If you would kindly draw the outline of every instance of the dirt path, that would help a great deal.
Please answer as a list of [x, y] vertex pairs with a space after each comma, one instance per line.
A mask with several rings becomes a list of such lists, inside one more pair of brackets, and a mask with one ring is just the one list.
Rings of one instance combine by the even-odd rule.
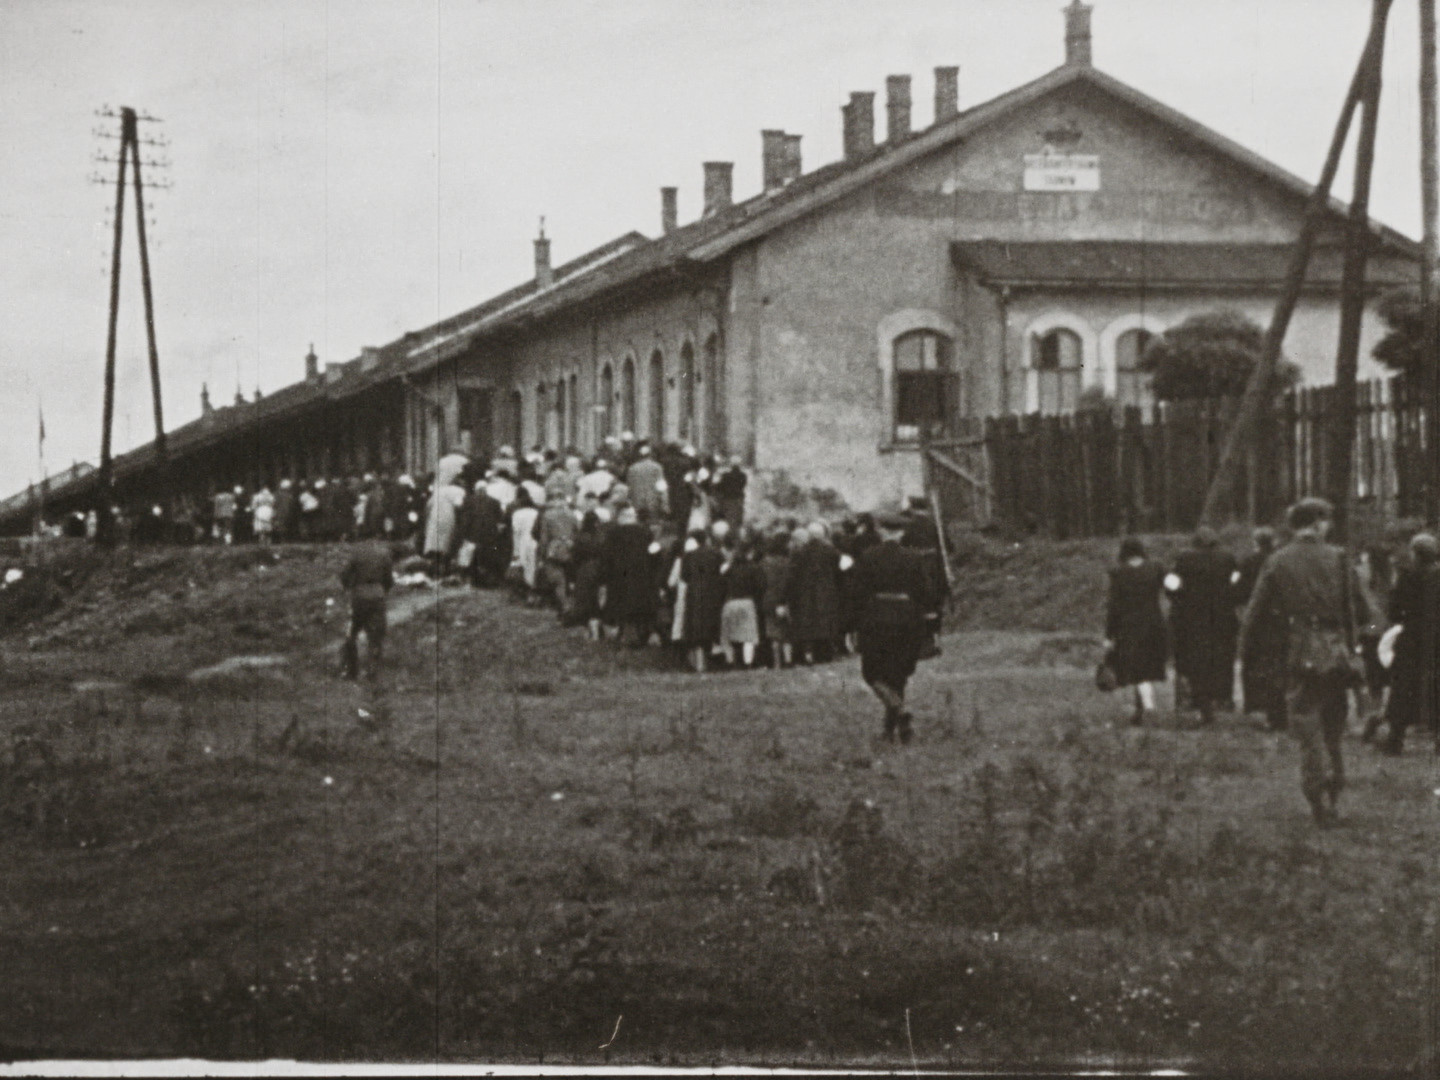
[[[429, 587], [405, 589], [389, 601], [387, 608], [387, 624], [392, 628], [409, 622], [418, 616], [433, 609], [441, 600], [451, 596], [462, 595], [471, 591], [463, 586], [446, 586], [437, 584]], [[191, 682], [203, 682], [209, 679], [231, 675], [246, 671], [284, 667], [290, 659], [282, 654], [234, 654], [220, 662], [192, 670], [187, 677]], [[323, 651], [332, 652], [335, 644], [327, 644]]]

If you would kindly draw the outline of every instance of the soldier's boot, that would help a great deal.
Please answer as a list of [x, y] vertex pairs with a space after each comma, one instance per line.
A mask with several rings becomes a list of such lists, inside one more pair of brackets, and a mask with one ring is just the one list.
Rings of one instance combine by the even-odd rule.
[[897, 725], [900, 742], [907, 745], [913, 740], [913, 717], [908, 711], [900, 710], [897, 720]]

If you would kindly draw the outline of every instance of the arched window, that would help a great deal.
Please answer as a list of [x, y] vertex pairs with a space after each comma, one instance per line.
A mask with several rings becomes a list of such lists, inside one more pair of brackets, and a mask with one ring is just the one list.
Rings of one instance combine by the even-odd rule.
[[726, 440], [724, 400], [724, 357], [718, 335], [712, 333], [706, 340], [704, 347], [704, 360], [702, 382], [704, 404], [704, 437], [709, 450], [722, 453], [726, 448]]
[[[549, 413], [549, 405], [547, 389], [545, 383], [539, 383], [536, 388], [534, 406], [534, 421], [533, 444], [542, 444], [545, 438]], [[517, 452], [524, 453], [524, 443], [515, 448]]]
[[578, 393], [578, 378], [573, 372], [569, 377], [569, 409], [565, 437], [565, 449], [569, 449], [577, 446], [579, 441], [579, 424], [578, 420], [580, 405]]
[[648, 410], [648, 436], [655, 441], [663, 440], [665, 436], [666, 392], [664, 358], [662, 352], [657, 349], [652, 354], [649, 361], [647, 394]]
[[1152, 403], [1151, 374], [1140, 370], [1140, 361], [1154, 336], [1150, 331], [1138, 327], [1124, 331], [1115, 341], [1116, 401], [1123, 406], [1146, 406]]
[[614, 377], [612, 366], [607, 362], [601, 372], [596, 412], [600, 438], [604, 439], [613, 435]]
[[627, 356], [623, 363], [621, 377], [620, 427], [623, 432], [635, 433], [636, 423], [636, 374], [634, 358]]
[[694, 349], [688, 340], [682, 347], [679, 377], [679, 400], [678, 433], [681, 441], [692, 442], [696, 439], [696, 407], [697, 395], [696, 390], [697, 376]]
[[1076, 332], [1067, 328], [1057, 327], [1032, 338], [1031, 378], [1035, 380], [1035, 392], [1032, 399], [1041, 414], [1054, 414], [1072, 412], [1078, 407], [1082, 384], [1084, 359], [1082, 340]]
[[932, 330], [920, 329], [903, 334], [894, 340], [892, 348], [893, 373], [894, 438], [896, 442], [916, 442], [924, 435], [934, 437], [945, 433], [951, 420], [959, 413], [959, 403], [956, 399], [956, 382], [951, 338]]

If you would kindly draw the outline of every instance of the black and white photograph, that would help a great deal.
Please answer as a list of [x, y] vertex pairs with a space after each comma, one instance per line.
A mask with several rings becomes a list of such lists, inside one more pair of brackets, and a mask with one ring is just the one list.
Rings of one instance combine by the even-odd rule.
[[1177, 1072], [1234, 1075], [1440, 1075], [1440, 173], [1432, 0], [0, 0], [0, 1050], [0, 1075], [332, 1075], [356, 1068], [539, 1074]]

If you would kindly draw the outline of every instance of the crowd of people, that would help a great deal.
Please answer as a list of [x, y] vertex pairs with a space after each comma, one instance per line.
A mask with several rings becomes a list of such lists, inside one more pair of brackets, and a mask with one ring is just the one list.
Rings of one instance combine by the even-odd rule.
[[[508, 587], [529, 606], [550, 606], [564, 623], [637, 648], [660, 645], [683, 657], [693, 671], [816, 663], [857, 651], [862, 657], [862, 676], [885, 707], [883, 736], [908, 742], [914, 730], [904, 703], [905, 687], [919, 660], [934, 653], [942, 606], [948, 590], [938, 531], [925, 499], [912, 499], [905, 514], [856, 516], [840, 522], [777, 520], [763, 530], [752, 527], [745, 515], [747, 476], [739, 459], [700, 459], [690, 447], [614, 440], [588, 461], [577, 454], [532, 454], [520, 460], [506, 446], [490, 461], [455, 453], [441, 458], [424, 502], [409, 523], [426, 578], [488, 588]], [[367, 635], [373, 660], [384, 635], [383, 604], [377, 609], [373, 593], [394, 581], [386, 559], [360, 553], [347, 564], [342, 581], [352, 593], [352, 622], [344, 653], [346, 674], [357, 674], [359, 634]], [[394, 539], [389, 516], [380, 519], [375, 539]]]
[[1281, 546], [1274, 529], [1256, 529], [1251, 551], [1238, 560], [1209, 528], [1200, 528], [1170, 568], [1149, 557], [1138, 537], [1123, 539], [1110, 579], [1102, 683], [1133, 690], [1132, 724], [1142, 725], [1155, 708], [1155, 685], [1165, 681], [1171, 660], [1177, 676], [1177, 704], [1197, 712], [1201, 725], [1213, 724], [1218, 709], [1234, 709], [1235, 661], [1240, 662], [1241, 712], [1263, 714], [1271, 730], [1293, 730], [1302, 747], [1302, 788], [1319, 822], [1331, 822], [1345, 775], [1341, 745], [1354, 693], [1364, 720], [1363, 739], [1389, 754], [1402, 754], [1407, 729], [1423, 726], [1440, 747], [1436, 702], [1437, 622], [1440, 618], [1440, 546], [1432, 534], [1420, 531], [1366, 548], [1354, 564], [1343, 549], [1325, 543], [1334, 513], [1326, 501], [1310, 497], [1293, 506], [1286, 517], [1291, 539]]

